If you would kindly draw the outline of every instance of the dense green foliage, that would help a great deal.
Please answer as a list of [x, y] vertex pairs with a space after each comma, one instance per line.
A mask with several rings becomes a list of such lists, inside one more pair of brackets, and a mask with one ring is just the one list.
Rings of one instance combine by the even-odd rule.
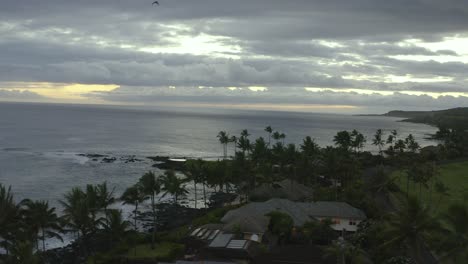
[[[340, 131], [333, 138], [334, 146], [319, 147], [309, 135], [298, 145], [287, 143], [285, 134], [267, 126], [265, 130], [265, 137], [252, 138], [248, 131], [244, 130], [237, 136], [221, 131], [217, 136], [223, 148], [223, 159], [217, 161], [189, 160], [185, 164], [181, 175], [169, 170], [160, 176], [148, 171], [122, 194], [120, 201], [133, 206], [132, 223], [126, 221], [119, 210], [108, 209], [115, 202], [113, 190], [109, 190], [106, 184], [88, 185], [83, 188], [74, 188], [65, 194], [62, 201], [63, 211], [61, 217], [47, 202], [26, 200], [16, 204], [9, 188], [0, 185], [0, 247], [6, 250], [7, 254], [4, 258], [7, 263], [43, 263], [46, 247], [44, 241], [49, 237], [59, 237], [64, 232], [73, 232], [80, 238], [76, 241], [78, 253], [97, 263], [113, 263], [120, 258], [155, 258], [159, 260], [172, 260], [185, 252], [181, 243], [190, 230], [188, 225], [172, 230], [157, 230], [158, 215], [157, 206], [163, 196], [171, 195], [174, 204], [178, 204], [180, 198], [187, 195], [186, 184], [193, 184], [195, 191], [202, 186], [204, 208], [217, 204], [223, 208], [207, 210], [205, 215], [194, 220], [191, 226], [199, 226], [211, 223], [219, 223], [224, 213], [240, 205], [226, 206], [230, 201], [208, 202], [207, 188], [218, 193], [235, 193], [239, 195], [237, 202], [248, 202], [251, 193], [260, 186], [286, 180], [303, 184], [313, 189], [313, 200], [332, 201], [343, 201], [363, 210], [370, 219], [361, 224], [357, 232], [337, 241], [337, 233], [330, 228], [330, 221], [310, 222], [302, 227], [295, 227], [290, 216], [279, 212], [270, 212], [269, 232], [278, 238], [281, 243], [310, 243], [322, 246], [328, 257], [345, 260], [349, 263], [361, 263], [367, 259], [379, 263], [403, 263], [412, 259], [421, 263], [421, 254], [426, 244], [445, 261], [463, 262], [467, 255], [467, 206], [459, 202], [466, 200], [467, 174], [468, 166], [467, 162], [451, 163], [440, 166], [441, 161], [466, 154], [466, 134], [455, 129], [441, 129], [437, 136], [443, 141], [440, 146], [422, 149], [412, 135], [399, 135], [396, 130], [387, 132], [379, 129], [370, 141], [378, 150], [378, 156], [363, 150], [368, 140], [359, 131]], [[147, 199], [150, 211], [145, 213], [153, 221], [147, 235], [138, 229], [139, 210]], [[200, 206], [195, 196], [195, 207]]]

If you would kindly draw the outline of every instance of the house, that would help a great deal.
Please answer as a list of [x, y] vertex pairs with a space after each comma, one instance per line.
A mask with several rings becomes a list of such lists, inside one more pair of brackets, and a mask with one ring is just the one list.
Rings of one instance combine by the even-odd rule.
[[[326, 219], [331, 219], [334, 224], [330, 227], [337, 231], [355, 232], [359, 223], [366, 219], [364, 212], [344, 202], [325, 202], [321, 201], [317, 202], [294, 202], [287, 199], [271, 199], [266, 202], [253, 202], [234, 210], [229, 211], [221, 220], [225, 225], [235, 222], [241, 222], [245, 219], [254, 224], [250, 226], [261, 226], [255, 229], [257, 235], [261, 237], [268, 228], [268, 223], [265, 223], [264, 219], [267, 214], [274, 211], [278, 211], [289, 215], [293, 220], [295, 226], [299, 227], [310, 221], [316, 220], [320, 221]], [[247, 227], [246, 232], [251, 231]], [[264, 232], [257, 232], [261, 230], [262, 228]]]
[[299, 227], [310, 221], [320, 221], [326, 219], [331, 219], [333, 223], [332, 228], [337, 231], [355, 232], [359, 223], [367, 218], [362, 211], [343, 202], [294, 202], [289, 200], [276, 198], [263, 202], [254, 202], [228, 212], [224, 216], [221, 220], [222, 224], [210, 224], [199, 227], [192, 231], [189, 236], [188, 241], [193, 252], [198, 254], [204, 254], [206, 259], [220, 258], [223, 259], [253, 259], [261, 253], [261, 244], [269, 244], [273, 241], [271, 235], [268, 231], [270, 219], [267, 215], [271, 212], [278, 211], [286, 214], [290, 216], [294, 222], [294, 226]]

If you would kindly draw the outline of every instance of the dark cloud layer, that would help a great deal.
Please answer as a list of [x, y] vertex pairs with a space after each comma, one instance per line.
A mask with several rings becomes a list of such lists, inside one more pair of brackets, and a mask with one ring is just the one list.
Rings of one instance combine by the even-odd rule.
[[[160, 92], [161, 86], [192, 87], [205, 86], [214, 88], [203, 92], [204, 100], [233, 102], [237, 101], [279, 102], [282, 98], [290, 103], [321, 103], [366, 105], [364, 101], [404, 105], [410, 102], [426, 105], [466, 103], [464, 99], [442, 97], [426, 99], [399, 94], [375, 97], [342, 93], [314, 93], [312, 100], [309, 93], [303, 100], [303, 87], [317, 87], [341, 89], [349, 88], [382, 91], [411, 91], [468, 93], [466, 74], [468, 67], [461, 55], [447, 47], [439, 50], [430, 50], [404, 40], [439, 41], [447, 37], [468, 35], [468, 0], [397, 0], [393, 1], [377, 0], [245, 0], [239, 1], [217, 0], [161, 0], [158, 7], [151, 6], [151, 1], [101, 0], [77, 0], [73, 1], [53, 0], [4, 0], [0, 4], [0, 82], [48, 82], [94, 84], [115, 84], [126, 88], [103, 94], [89, 94], [101, 99], [123, 102], [141, 102]], [[193, 42], [195, 46], [175, 51], [181, 39], [205, 38], [205, 45], [225, 46], [223, 50], [196, 53], [204, 44]], [[248, 87], [265, 86], [269, 88], [268, 93], [258, 94], [246, 92], [240, 96], [225, 87]], [[405, 76], [412, 78], [430, 80], [423, 83], [394, 81], [388, 76]], [[176, 96], [184, 100], [198, 100], [203, 99], [182, 93], [163, 98], [173, 100]], [[431, 58], [424, 61], [402, 59], [397, 56], [419, 56]], [[0, 90], [0, 99], [13, 97], [11, 90]], [[432, 59], [440, 56], [453, 58], [448, 63]], [[443, 82], [430, 82], [436, 78], [445, 78]], [[299, 93], [292, 87], [301, 87]], [[27, 95], [16, 92], [18, 97]]]

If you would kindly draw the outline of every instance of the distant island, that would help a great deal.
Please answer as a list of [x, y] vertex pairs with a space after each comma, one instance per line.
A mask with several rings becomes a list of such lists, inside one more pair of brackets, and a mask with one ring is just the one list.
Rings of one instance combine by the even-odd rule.
[[384, 116], [405, 118], [403, 122], [421, 123], [439, 127], [458, 129], [462, 129], [464, 130], [468, 129], [468, 107], [459, 107], [445, 110], [431, 111], [406, 111], [396, 110], [380, 115], [366, 115], [369, 116]]

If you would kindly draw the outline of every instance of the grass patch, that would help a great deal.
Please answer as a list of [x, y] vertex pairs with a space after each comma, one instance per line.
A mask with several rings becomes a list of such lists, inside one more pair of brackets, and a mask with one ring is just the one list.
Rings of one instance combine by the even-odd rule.
[[[423, 186], [420, 188], [419, 184], [417, 184], [410, 180], [409, 183], [409, 194], [419, 198], [433, 209], [433, 212], [436, 216], [447, 211], [449, 206], [454, 203], [459, 203], [464, 201], [468, 194], [468, 161], [460, 162], [445, 164], [440, 166], [440, 174], [435, 178], [428, 182], [428, 188]], [[398, 185], [403, 194], [401, 197], [406, 194], [408, 187], [406, 177], [406, 173], [398, 171], [391, 176], [399, 178], [394, 182]], [[441, 181], [448, 189], [448, 196], [441, 196], [435, 191], [434, 184], [436, 180]]]
[[128, 259], [155, 259], [169, 261], [174, 259], [184, 253], [184, 245], [175, 243], [168, 242], [164, 242], [155, 245], [155, 250], [151, 249], [151, 244], [142, 244], [130, 249], [127, 254]]

